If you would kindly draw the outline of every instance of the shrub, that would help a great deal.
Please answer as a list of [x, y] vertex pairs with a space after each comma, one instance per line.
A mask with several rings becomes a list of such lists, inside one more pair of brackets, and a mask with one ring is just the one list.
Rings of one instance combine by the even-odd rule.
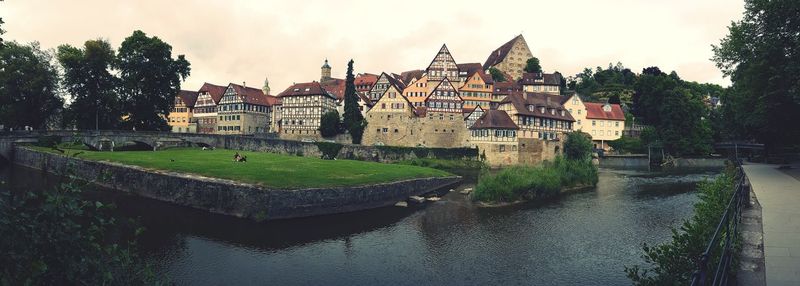
[[[691, 276], [702, 254], [707, 246], [708, 240], [713, 234], [720, 219], [732, 195], [735, 177], [733, 169], [729, 168], [725, 173], [714, 180], [701, 183], [698, 188], [700, 200], [694, 206], [695, 212], [692, 218], [683, 222], [679, 229], [672, 229], [672, 241], [664, 244], [653, 246], [643, 245], [643, 253], [642, 257], [647, 265], [645, 269], [638, 265], [630, 267], [625, 266], [625, 272], [635, 285], [688, 285], [691, 281]], [[721, 252], [722, 244], [718, 244], [718, 250], [712, 251], [717, 255], [709, 259], [711, 265], [715, 265], [719, 259], [718, 254]]]
[[598, 178], [597, 168], [588, 160], [568, 160], [559, 156], [552, 162], [547, 162], [539, 166], [518, 166], [507, 168], [492, 176], [484, 172], [472, 196], [473, 200], [489, 202], [509, 202], [524, 199], [528, 200], [549, 198], [558, 195], [562, 188], [580, 185], [596, 185]]
[[566, 140], [564, 144], [564, 154], [567, 159], [574, 160], [585, 160], [590, 158], [592, 151], [592, 143], [590, 135], [583, 132], [577, 131], [568, 133]]
[[332, 159], [336, 158], [336, 157], [344, 145], [336, 143], [328, 142], [316, 142], [316, 144], [321, 153], [322, 153], [321, 158], [324, 159]]
[[34, 145], [42, 147], [55, 147], [59, 144], [61, 143], [61, 138], [60, 136], [52, 135], [48, 135], [44, 136], [40, 136], [38, 137], [38, 141]]
[[332, 110], [322, 115], [321, 117], [319, 131], [320, 129], [320, 134], [324, 137], [329, 137], [334, 136], [341, 133], [342, 128], [341, 127], [340, 117], [338, 111]]
[[608, 141], [608, 145], [621, 154], [626, 153], [645, 153], [646, 150], [640, 138], [635, 138], [626, 136], [622, 136], [621, 138], [612, 141]]

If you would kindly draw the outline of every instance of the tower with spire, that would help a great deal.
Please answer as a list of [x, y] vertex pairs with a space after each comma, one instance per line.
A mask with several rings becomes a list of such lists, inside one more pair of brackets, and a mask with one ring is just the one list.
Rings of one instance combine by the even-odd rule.
[[324, 82], [332, 79], [331, 74], [331, 67], [328, 63], [328, 59], [326, 58], [324, 63], [322, 67], [321, 68], [321, 75], [320, 82]]
[[262, 92], [263, 91], [265, 95], [269, 95], [270, 94], [270, 90], [268, 78], [266, 77], [265, 76], [264, 84], [262, 88]]

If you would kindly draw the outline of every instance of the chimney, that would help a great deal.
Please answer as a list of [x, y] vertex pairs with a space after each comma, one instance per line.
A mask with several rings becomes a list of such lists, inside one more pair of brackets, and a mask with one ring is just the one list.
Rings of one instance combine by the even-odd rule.
[[246, 83], [247, 82], [243, 81], [242, 86], [245, 87], [246, 87]]

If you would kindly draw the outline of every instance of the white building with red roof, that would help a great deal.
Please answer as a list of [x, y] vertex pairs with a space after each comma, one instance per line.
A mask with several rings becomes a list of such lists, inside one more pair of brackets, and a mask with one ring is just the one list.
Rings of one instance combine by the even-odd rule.
[[585, 132], [592, 136], [595, 148], [606, 150], [610, 149], [606, 142], [621, 138], [625, 124], [625, 116], [623, 111], [619, 104], [583, 102], [579, 96], [576, 94], [566, 100], [563, 104], [572, 115], [576, 121], [573, 125], [573, 130]]

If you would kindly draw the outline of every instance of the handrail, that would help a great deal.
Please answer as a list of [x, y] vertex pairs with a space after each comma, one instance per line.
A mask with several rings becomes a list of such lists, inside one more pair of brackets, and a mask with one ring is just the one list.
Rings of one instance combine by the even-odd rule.
[[[724, 212], [703, 254], [701, 255], [696, 269], [692, 275], [691, 285], [728, 285], [728, 281], [731, 263], [733, 259], [733, 245], [738, 234], [738, 226], [741, 219], [742, 208], [749, 200], [749, 189], [746, 185], [745, 180], [745, 176], [739, 161], [735, 162], [737, 166], [736, 179], [734, 187], [734, 191]], [[708, 267], [711, 259], [721, 245], [721, 253], [718, 253], [719, 259], [713, 272], [713, 279], [709, 283], [709, 271]], [[720, 245], [721, 239], [724, 239], [724, 243]]]

